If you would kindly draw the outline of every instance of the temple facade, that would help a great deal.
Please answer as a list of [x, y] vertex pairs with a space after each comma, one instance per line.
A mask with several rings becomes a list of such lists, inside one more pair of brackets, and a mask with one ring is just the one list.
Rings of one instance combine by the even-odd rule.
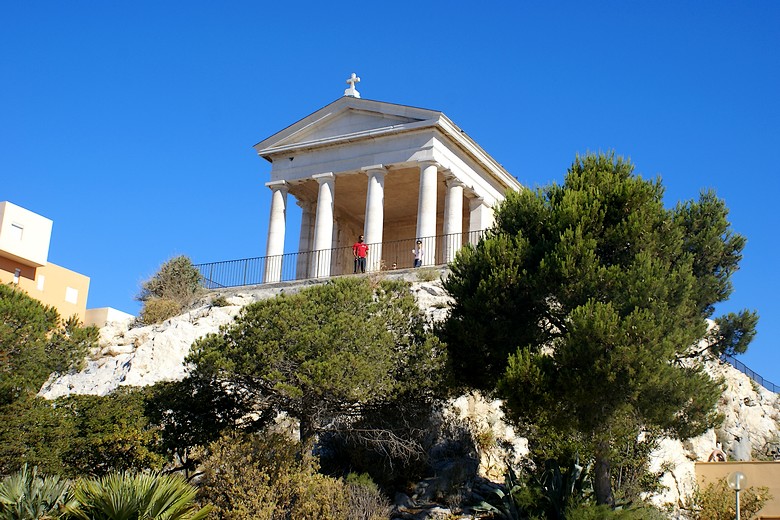
[[439, 265], [450, 261], [466, 240], [473, 240], [493, 223], [493, 208], [508, 190], [521, 190], [519, 182], [448, 118], [441, 112], [360, 98], [354, 86], [359, 79], [353, 75], [344, 96], [255, 145], [258, 155], [271, 163], [271, 180], [265, 184], [272, 192], [269, 229], [263, 282], [272, 282], [281, 280], [284, 240], [287, 229], [287, 207], [290, 195], [301, 208], [300, 242], [296, 268], [298, 278], [321, 278], [352, 271], [352, 245], [361, 234], [369, 246], [367, 265], [369, 271], [410, 266], [412, 261], [411, 250], [418, 239], [422, 241], [423, 265]]

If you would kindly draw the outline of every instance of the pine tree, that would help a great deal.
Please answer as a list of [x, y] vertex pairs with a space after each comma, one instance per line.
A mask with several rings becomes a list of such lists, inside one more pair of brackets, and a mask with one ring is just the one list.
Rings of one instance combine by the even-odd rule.
[[725, 205], [711, 192], [704, 192], [698, 201], [682, 203], [672, 210], [664, 209], [661, 180], [648, 181], [634, 175], [631, 163], [611, 155], [600, 154], [577, 157], [562, 184], [510, 194], [497, 211], [495, 228], [477, 247], [464, 249], [455, 260], [445, 287], [456, 300], [444, 331], [455, 376], [470, 386], [498, 392], [512, 418], [591, 440], [595, 457], [595, 490], [599, 503], [613, 503], [609, 463], [615, 439], [612, 424], [633, 424], [636, 436], [645, 427], [683, 438], [700, 434], [720, 420], [714, 408], [722, 387], [691, 360], [691, 349], [702, 337], [709, 337], [708, 349], [716, 353], [745, 351], [757, 319], [751, 311], [720, 318], [721, 333], [707, 336], [706, 318], [711, 318], [716, 303], [726, 300], [732, 291], [730, 276], [737, 269], [745, 239], [731, 231]]
[[437, 340], [427, 329], [424, 316], [417, 306], [407, 284], [383, 280], [376, 288], [365, 278], [345, 278], [310, 288], [293, 295], [285, 295], [248, 305], [230, 326], [195, 343], [189, 360], [196, 364], [195, 377], [216, 379], [255, 396], [264, 406], [283, 411], [300, 420], [301, 438], [305, 440], [327, 427], [332, 427], [336, 419], [358, 420], [367, 409], [374, 409], [388, 404], [430, 400], [439, 389], [445, 356]]

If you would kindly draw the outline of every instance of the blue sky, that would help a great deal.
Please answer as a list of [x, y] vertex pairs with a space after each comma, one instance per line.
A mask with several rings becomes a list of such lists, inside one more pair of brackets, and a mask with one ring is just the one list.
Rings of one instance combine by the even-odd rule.
[[[112, 306], [136, 314], [138, 285], [170, 257], [186, 253], [197, 263], [264, 255], [270, 194], [265, 186], [271, 166], [254, 154], [252, 145], [343, 95], [349, 73], [359, 74], [362, 97], [443, 111], [524, 184], [534, 186], [562, 180], [576, 153], [613, 150], [631, 159], [644, 177], [662, 176], [670, 206], [712, 187], [727, 203], [734, 229], [749, 238], [731, 300], [718, 310], [756, 309], [761, 316], [758, 335], [743, 361], [764, 377], [780, 384], [777, 344], [780, 316], [776, 274], [780, 145], [780, 2], [626, 2], [319, 2], [96, 1], [0, 2], [0, 179], [0, 197], [54, 220], [49, 260], [92, 277], [88, 307]], [[294, 252], [297, 245], [293, 210], [286, 252]]]

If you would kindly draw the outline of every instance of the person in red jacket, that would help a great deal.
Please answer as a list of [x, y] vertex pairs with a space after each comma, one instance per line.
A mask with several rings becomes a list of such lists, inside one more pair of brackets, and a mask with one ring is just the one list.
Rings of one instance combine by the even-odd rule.
[[359, 268], [362, 273], [365, 273], [366, 263], [366, 259], [369, 248], [367, 244], [364, 243], [364, 236], [360, 235], [357, 242], [353, 244], [354, 266], [354, 273], [357, 273]]

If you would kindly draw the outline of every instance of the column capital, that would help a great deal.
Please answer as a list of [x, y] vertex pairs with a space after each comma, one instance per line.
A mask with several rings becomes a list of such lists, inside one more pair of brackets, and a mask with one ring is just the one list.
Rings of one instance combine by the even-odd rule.
[[448, 176], [445, 176], [445, 183], [448, 188], [455, 187], [464, 187], [465, 185], [462, 181], [450, 173]]
[[359, 170], [367, 175], [380, 173], [382, 174], [386, 174], [388, 170], [388, 167], [382, 164], [374, 164], [376, 165], [364, 166]]
[[316, 174], [312, 175], [312, 178], [321, 184], [324, 182], [327, 182], [336, 178], [333, 172], [324, 172], [326, 173]]
[[430, 166], [436, 166], [437, 170], [442, 168], [442, 166], [438, 161], [432, 160], [421, 160], [423, 161], [418, 161], [418, 163], [421, 169], [424, 169]]
[[284, 180], [275, 180], [277, 181], [272, 181], [265, 183], [265, 186], [272, 190], [277, 190], [282, 189], [286, 191], [289, 189], [289, 183]]

